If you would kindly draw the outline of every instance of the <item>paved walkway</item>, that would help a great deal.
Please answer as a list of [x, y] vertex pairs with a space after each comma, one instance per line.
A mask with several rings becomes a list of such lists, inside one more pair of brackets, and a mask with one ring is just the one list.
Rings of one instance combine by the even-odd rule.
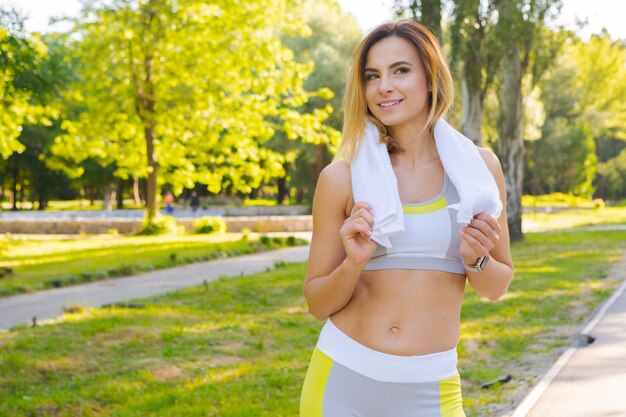
[[193, 264], [144, 273], [125, 278], [120, 278], [14, 296], [0, 299], [0, 329], [8, 329], [16, 325], [30, 323], [35, 316], [38, 322], [56, 317], [62, 314], [63, 307], [78, 304], [95, 307], [110, 303], [125, 301], [136, 298], [144, 298], [177, 290], [215, 280], [222, 276], [237, 276], [264, 271], [273, 267], [275, 261], [296, 262], [305, 261], [308, 255], [308, 245], [291, 248]]
[[[569, 348], [517, 408], [511, 417], [626, 417], [626, 258], [612, 272], [615, 277], [622, 280], [622, 284], [598, 311], [581, 332], [581, 346]], [[583, 344], [590, 339], [595, 339], [590, 345]]]

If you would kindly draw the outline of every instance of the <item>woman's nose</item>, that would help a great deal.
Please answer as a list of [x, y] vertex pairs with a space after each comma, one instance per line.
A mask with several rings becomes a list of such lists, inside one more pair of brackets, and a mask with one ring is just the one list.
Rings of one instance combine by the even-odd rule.
[[379, 92], [384, 94], [393, 91], [393, 86], [391, 78], [384, 75], [380, 77], [379, 88]]

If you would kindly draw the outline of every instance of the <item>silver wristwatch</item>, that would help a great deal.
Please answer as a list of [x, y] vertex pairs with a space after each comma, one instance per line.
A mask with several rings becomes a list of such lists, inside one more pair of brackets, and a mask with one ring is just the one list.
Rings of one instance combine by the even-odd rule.
[[486, 256], [479, 257], [475, 265], [468, 265], [463, 261], [464, 268], [468, 271], [479, 272], [483, 271], [487, 264], [490, 258], [487, 254]]

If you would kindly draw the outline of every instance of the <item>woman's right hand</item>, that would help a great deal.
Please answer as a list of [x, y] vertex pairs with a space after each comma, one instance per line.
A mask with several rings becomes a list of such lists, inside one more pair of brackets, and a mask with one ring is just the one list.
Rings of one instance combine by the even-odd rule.
[[374, 213], [370, 205], [365, 202], [357, 202], [353, 207], [350, 217], [345, 220], [340, 230], [340, 234], [346, 254], [346, 258], [358, 266], [364, 265], [369, 259], [376, 249], [377, 245], [375, 241], [371, 240], [371, 236], [374, 224]]

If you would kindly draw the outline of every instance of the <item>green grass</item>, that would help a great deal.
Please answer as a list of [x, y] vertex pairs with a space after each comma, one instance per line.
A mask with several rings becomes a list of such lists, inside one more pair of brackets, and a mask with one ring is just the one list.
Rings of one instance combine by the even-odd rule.
[[69, 238], [55, 238], [51, 236], [44, 240], [6, 236], [0, 239], [0, 249], [2, 256], [0, 263], [0, 271], [9, 268], [14, 272], [0, 277], [0, 296], [4, 296], [104, 279], [130, 275], [140, 272], [196, 262], [252, 253], [265, 249], [273, 249], [298, 244], [304, 244], [303, 240], [263, 236], [261, 240], [245, 239], [239, 233], [222, 233], [209, 235], [151, 236], [79, 235]]
[[533, 196], [535, 195], [524, 195], [522, 198], [522, 205], [526, 207], [568, 207], [591, 208], [599, 206], [604, 206], [604, 202], [600, 199], [591, 200], [587, 198], [568, 194], [558, 193], [554, 193], [552, 194]]
[[[305, 264], [288, 264], [270, 272], [221, 281], [142, 301], [144, 309], [113, 308], [90, 309], [81, 313], [66, 315], [63, 322], [36, 328], [21, 327], [0, 335], [0, 415], [20, 416], [214, 416], [227, 417], [262, 416], [296, 416], [301, 386], [311, 353], [322, 325], [307, 314], [302, 291]], [[462, 375], [467, 417], [498, 416], [497, 410], [505, 408], [516, 389], [529, 387], [537, 375], [535, 362], [539, 357], [553, 360], [564, 346], [572, 343], [577, 329], [599, 304], [619, 283], [606, 277], [611, 264], [619, 259], [626, 247], [626, 231], [587, 232], [527, 234], [524, 242], [512, 245], [517, 274], [508, 294], [499, 302], [488, 302], [468, 289], [463, 309], [462, 341], [459, 346], [459, 368]], [[479, 389], [481, 383], [507, 373], [513, 376], [512, 382], [486, 390]]]
[[[89, 200], [81, 199], [83, 200], [64, 200], [56, 201], [58, 200], [49, 201], [45, 211], [83, 210], [104, 210], [104, 204], [103, 200], [94, 200], [94, 204], [92, 206]], [[143, 205], [136, 205], [133, 199], [124, 199], [124, 209], [143, 209]], [[18, 203], [18, 207], [23, 210], [30, 210], [37, 209], [38, 204], [34, 204], [29, 201], [26, 201], [22, 203]], [[2, 209], [9, 210], [12, 208], [11, 204], [7, 202], [0, 203]], [[114, 207], [116, 207], [116, 203], [114, 203]]]
[[571, 209], [557, 213], [527, 213], [523, 215], [523, 224], [524, 230], [531, 231], [541, 231], [548, 230], [567, 229], [580, 226], [607, 225], [626, 224], [626, 207], [607, 207], [594, 209]]

